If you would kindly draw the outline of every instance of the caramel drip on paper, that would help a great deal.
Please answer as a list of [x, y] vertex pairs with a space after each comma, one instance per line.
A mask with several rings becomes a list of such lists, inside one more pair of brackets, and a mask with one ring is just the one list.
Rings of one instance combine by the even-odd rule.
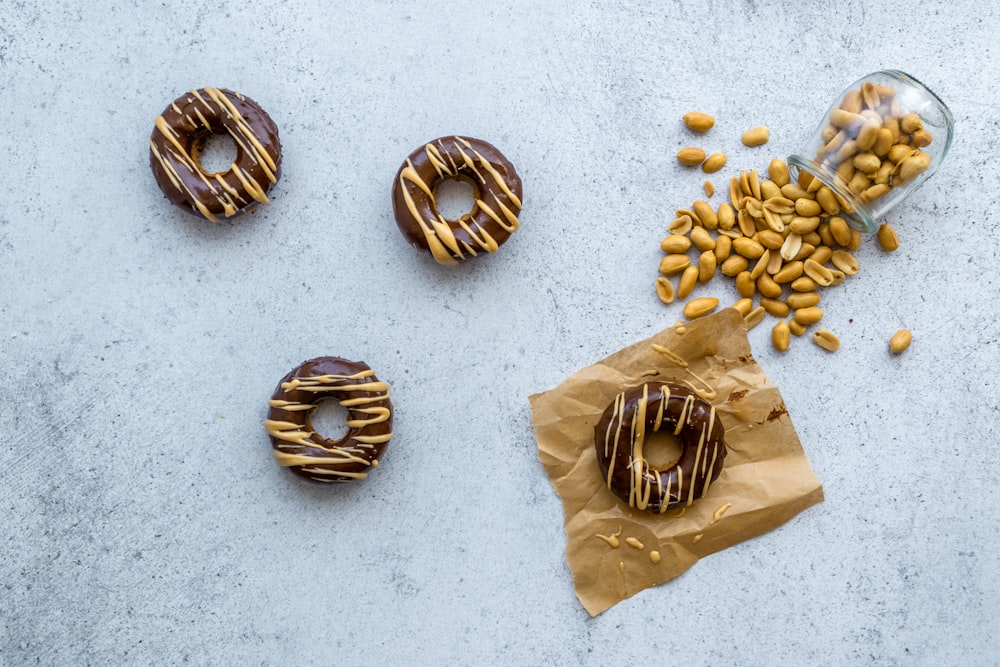
[[[161, 153], [152, 138], [149, 143], [152, 153], [173, 186], [184, 193], [201, 215], [213, 222], [219, 221], [186, 183], [178, 168], [182, 169], [202, 183], [211, 197], [221, 206], [225, 217], [233, 216], [248, 202], [239, 192], [224, 182], [221, 174], [206, 172], [198, 160], [196, 152], [184, 146], [177, 131], [160, 114], [155, 121], [155, 128], [166, 140], [165, 153]], [[235, 143], [250, 160], [260, 167], [266, 177], [273, 185], [277, 180], [277, 165], [249, 124], [233, 103], [230, 96], [242, 99], [237, 93], [210, 87], [192, 91], [187, 99], [197, 120], [187, 117], [193, 125], [209, 130], [218, 130], [208, 120], [199, 105], [211, 116], [227, 116], [233, 123], [225, 127]], [[248, 172], [233, 162], [229, 169], [240, 182], [248, 196], [263, 204], [270, 203], [263, 186]], [[170, 107], [179, 115], [181, 111], [174, 102]]]
[[[424, 180], [408, 158], [399, 175], [402, 196], [412, 219], [419, 225], [433, 257], [441, 264], [453, 264], [467, 256], [475, 256], [481, 251], [492, 253], [497, 251], [499, 244], [489, 232], [467, 214], [456, 220], [448, 220], [438, 210], [437, 197], [430, 183]], [[521, 202], [504, 178], [489, 161], [466, 140], [457, 136], [451, 138], [451, 147], [446, 146], [443, 138], [425, 145], [424, 151], [440, 179], [458, 177], [463, 168], [469, 169], [480, 184], [487, 185], [487, 175], [494, 181], [516, 210], [511, 210], [495, 192], [486, 187], [491, 201], [476, 197], [475, 205], [503, 230], [512, 233], [519, 228], [518, 214], [521, 208]], [[437, 218], [424, 218], [406, 186], [407, 181], [412, 183], [429, 198]], [[460, 228], [474, 241], [472, 246], [465, 242], [460, 244], [453, 231]], [[451, 148], [461, 157], [461, 165], [454, 160]]]
[[611, 535], [607, 536], [599, 534], [595, 534], [595, 537], [599, 538], [603, 540], [607, 543], [610, 548], [615, 549], [619, 548], [620, 544], [619, 537], [623, 531], [620, 525], [618, 531]]
[[651, 563], [656, 564], [661, 563], [661, 556], [660, 551], [654, 550], [649, 553], [649, 559]]
[[683, 369], [700, 387], [687, 381], [682, 380], [692, 391], [705, 400], [711, 401], [717, 398], [717, 391], [705, 380], [700, 376], [691, 370], [687, 361], [672, 351], [658, 344], [651, 344], [652, 349]]
[[[280, 466], [334, 466], [355, 462], [376, 468], [378, 459], [368, 459], [369, 450], [375, 445], [388, 442], [393, 435], [391, 431], [383, 435], [354, 435], [353, 440], [360, 444], [356, 447], [327, 447], [311, 439], [317, 433], [293, 422], [267, 419], [264, 423], [267, 433], [278, 441], [274, 455]], [[349, 428], [359, 428], [388, 421], [392, 415], [388, 407], [373, 404], [389, 400], [389, 385], [380, 381], [365, 381], [375, 373], [369, 369], [350, 375], [333, 374], [296, 378], [281, 384], [281, 389], [287, 392], [295, 390], [317, 394], [344, 394], [349, 395], [339, 400], [339, 404], [365, 416], [364, 418], [347, 418], [346, 423]], [[303, 468], [303, 470], [318, 475], [363, 479], [367, 477], [367, 472], [348, 472], [317, 467]], [[280, 409], [293, 412], [311, 409], [316, 404], [272, 399], [269, 404]], [[318, 450], [326, 452], [323, 456], [305, 455], [303, 450]], [[373, 396], [349, 397], [353, 392], [374, 392]]]
[[732, 507], [732, 503], [725, 503], [725, 504], [716, 509], [716, 511], [714, 512], [711, 524], [714, 524], [718, 522], [728, 510]]
[[626, 540], [626, 544], [631, 547], [640, 551], [644, 549], [644, 545], [641, 541], [634, 537], [628, 537]]

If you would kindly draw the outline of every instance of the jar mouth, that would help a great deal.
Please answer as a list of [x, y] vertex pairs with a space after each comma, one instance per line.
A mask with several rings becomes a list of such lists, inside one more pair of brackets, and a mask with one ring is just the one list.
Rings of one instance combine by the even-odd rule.
[[865, 233], [874, 233], [879, 228], [873, 213], [862, 204], [856, 201], [856, 197], [836, 175], [820, 167], [815, 161], [807, 159], [799, 155], [790, 155], [787, 160], [792, 180], [796, 180], [800, 171], [804, 171], [818, 180], [832, 191], [841, 205], [841, 210], [837, 215], [841, 216], [852, 228]]

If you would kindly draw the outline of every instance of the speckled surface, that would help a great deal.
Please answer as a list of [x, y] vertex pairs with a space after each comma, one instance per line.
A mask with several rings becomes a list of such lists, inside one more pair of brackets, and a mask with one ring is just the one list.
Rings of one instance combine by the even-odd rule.
[[[0, 153], [5, 157], [0, 216], [0, 664], [625, 664], [652, 659], [708, 664], [985, 664], [1000, 656], [1000, 540], [997, 529], [1000, 471], [993, 442], [998, 419], [1000, 190], [997, 7], [993, 2], [793, 4], [772, 2], [591, 3], [515, 2], [503, 8], [473, 3], [93, 3], [0, 1]], [[755, 355], [781, 390], [827, 499], [778, 530], [705, 559], [676, 581], [636, 596], [591, 620], [577, 602], [565, 561], [561, 509], [537, 459], [527, 396], [554, 386], [575, 370], [673, 323], [681, 310], [660, 305], [653, 290], [661, 238], [673, 210], [701, 197], [702, 176], [676, 166], [675, 150], [694, 141], [678, 120], [693, 108], [716, 114], [719, 124], [701, 143], [731, 156], [716, 182], [794, 151], [837, 92], [862, 74], [886, 67], [903, 68], [927, 83], [952, 107], [958, 129], [943, 171], [889, 216], [903, 243], [892, 256], [867, 243], [858, 253], [863, 271], [825, 298], [826, 324], [844, 343], [833, 356], [800, 339], [785, 356], [771, 351], [766, 326], [750, 332]], [[164, 201], [147, 166], [147, 140], [156, 114], [185, 89], [224, 85], [255, 98], [279, 123], [285, 170], [269, 207], [234, 224], [203, 224]], [[400, 160], [423, 141], [451, 132], [483, 137], [512, 158], [526, 184], [523, 226], [498, 255], [449, 270], [408, 248], [393, 223], [388, 192]], [[365, 360], [394, 388], [397, 434], [378, 473], [357, 486], [317, 489], [274, 465], [261, 423], [274, 382], [297, 363], [324, 353]], [[771, 143], [755, 150], [739, 145], [740, 132], [761, 123], [772, 127]], [[901, 326], [914, 331], [912, 349], [892, 359], [885, 342]], [[699, 292], [733, 299], [732, 283], [717, 279]]]

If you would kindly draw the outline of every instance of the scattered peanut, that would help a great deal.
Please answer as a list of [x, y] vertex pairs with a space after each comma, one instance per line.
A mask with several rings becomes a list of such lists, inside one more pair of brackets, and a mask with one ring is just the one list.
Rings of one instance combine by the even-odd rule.
[[718, 307], [719, 299], [712, 297], [700, 297], [692, 300], [686, 303], [683, 309], [684, 315], [689, 319], [695, 319], [706, 315], [714, 310]]
[[766, 314], [765, 308], [758, 306], [750, 311], [744, 318], [745, 324], [748, 330], [752, 329], [762, 322]]
[[781, 319], [772, 329], [771, 337], [773, 346], [779, 351], [787, 351], [790, 343], [790, 329], [788, 323]]
[[909, 347], [912, 341], [912, 334], [910, 330], [906, 329], [901, 329], [892, 336], [889, 342], [890, 351], [894, 354], [900, 354]]
[[676, 155], [676, 159], [682, 164], [686, 166], [698, 166], [705, 160], [706, 154], [704, 150], [694, 147], [688, 147], [680, 150]]
[[769, 139], [769, 128], [765, 126], [760, 126], [742, 133], [741, 140], [744, 145], [750, 147], [755, 147], [765, 144]]
[[660, 273], [668, 276], [680, 273], [690, 266], [690, 258], [685, 254], [669, 254], [661, 260], [659, 268]]
[[658, 296], [663, 303], [669, 304], [673, 302], [675, 297], [675, 292], [673, 284], [665, 276], [658, 276], [656, 283], [656, 288]]
[[692, 241], [686, 236], [679, 234], [670, 234], [661, 241], [661, 250], [668, 254], [675, 254], [684, 253], [692, 246]]
[[679, 280], [676, 294], [677, 298], [684, 299], [688, 297], [692, 292], [698, 281], [700, 272], [698, 267], [689, 266], [683, 270]]
[[793, 316], [794, 320], [801, 324], [805, 325], [816, 324], [821, 320], [824, 314], [821, 308], [814, 306], [807, 307], [796, 309]]
[[[688, 298], [699, 284], [709, 282], [718, 272], [734, 280], [740, 297], [734, 304], [750, 330], [769, 315], [779, 319], [771, 334], [775, 350], [786, 351], [792, 335], [800, 336], [823, 319], [819, 289], [838, 285], [860, 270], [854, 253], [862, 244], [861, 234], [847, 223], [855, 213], [851, 202], [870, 203], [890, 193], [893, 188], [920, 178], [931, 166], [931, 155], [921, 150], [933, 140], [917, 114], [906, 114], [888, 87], [867, 85], [846, 95], [840, 106], [828, 115], [829, 126], [821, 133], [824, 144], [817, 157], [838, 180], [838, 187], [827, 185], [804, 170], [798, 170], [794, 179], [783, 160], [771, 159], [765, 173], [747, 169], [729, 179], [728, 200], [714, 207], [706, 201], [694, 201], [689, 209], [679, 209], [668, 226], [671, 233], [660, 242], [664, 254], [656, 289], [663, 302]], [[702, 167], [705, 173], [714, 173], [726, 165], [726, 155], [691, 147], [680, 150], [676, 158], [683, 164]], [[719, 300], [703, 296], [686, 302], [683, 313], [691, 319], [713, 312]], [[685, 115], [685, 125], [696, 131], [705, 131], [715, 125], [712, 117], [695, 112]], [[817, 345], [831, 351], [840, 348], [839, 338], [827, 329], [820, 329], [811, 336]], [[759, 146], [770, 140], [767, 126], [747, 130], [741, 138], [746, 146]], [[898, 238], [890, 225], [881, 225], [876, 238], [887, 252], [898, 248]], [[909, 332], [904, 330], [894, 335], [889, 348], [896, 354], [910, 344]], [[717, 191], [712, 181], [702, 182], [706, 197], [710, 199]], [[680, 275], [676, 288], [666, 276]], [[841, 194], [850, 188], [853, 198]], [[688, 254], [697, 248], [696, 260]]]
[[703, 132], [707, 131], [713, 127], [715, 123], [714, 117], [708, 114], [700, 112], [688, 112], [682, 117], [683, 123], [691, 130], [697, 132]]
[[703, 172], [708, 173], [713, 173], [717, 172], [723, 168], [727, 161], [727, 157], [725, 153], [717, 152], [707, 157], [701, 166]]
[[812, 337], [814, 342], [819, 346], [824, 349], [832, 352], [838, 350], [840, 346], [840, 342], [837, 336], [828, 330], [826, 329], [820, 329], [814, 333]]
[[898, 249], [899, 245], [898, 235], [892, 226], [886, 223], [881, 224], [876, 233], [877, 239], [882, 249], [888, 252], [892, 252]]

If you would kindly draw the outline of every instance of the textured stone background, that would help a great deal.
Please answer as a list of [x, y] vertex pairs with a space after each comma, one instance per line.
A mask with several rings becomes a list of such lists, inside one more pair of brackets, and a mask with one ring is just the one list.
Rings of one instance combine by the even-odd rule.
[[[625, 664], [651, 659], [707, 664], [964, 664], [990, 662], [1000, 653], [1000, 544], [997, 527], [1000, 469], [996, 456], [1000, 216], [998, 6], [985, 0], [913, 3], [540, 2], [482, 3], [398, 2], [0, 2], [0, 152], [4, 163], [0, 221], [0, 664], [379, 664]], [[956, 140], [941, 172], [887, 218], [900, 233], [902, 249], [888, 256], [871, 241], [858, 253], [863, 271], [825, 298], [826, 326], [839, 333], [844, 347], [833, 356], [800, 339], [785, 356], [770, 351], [767, 326], [750, 332], [756, 355], [782, 392], [828, 499], [774, 532], [711, 557], [672, 583], [643, 593], [591, 620], [577, 603], [564, 559], [561, 508], [536, 458], [527, 395], [553, 387], [575, 370], [675, 322], [680, 310], [660, 305], [653, 290], [661, 238], [673, 210], [701, 197], [701, 175], [678, 168], [672, 155], [693, 140], [678, 119], [692, 108], [713, 112], [719, 123], [703, 144], [731, 155], [717, 182], [795, 150], [839, 90], [863, 74], [886, 67], [905, 69], [933, 87], [955, 112]], [[206, 85], [228, 86], [258, 100], [280, 125], [285, 171], [269, 207], [234, 224], [204, 224], [165, 203], [147, 167], [147, 141], [155, 116], [182, 91]], [[324, 353], [366, 360], [393, 386], [398, 432], [379, 472], [363, 484], [332, 489], [306, 485], [275, 465], [261, 423], [273, 384], [294, 364]], [[408, 248], [392, 222], [389, 192], [397, 165], [419, 143], [452, 132], [495, 142], [516, 164], [526, 184], [523, 229], [496, 255], [449, 271]], [[898, 359], [886, 353], [887, 337], [904, 325], [914, 330], [914, 346]], [[760, 123], [773, 128], [769, 145], [746, 150], [738, 134]], [[700, 292], [734, 299], [732, 283], [718, 279]]]

